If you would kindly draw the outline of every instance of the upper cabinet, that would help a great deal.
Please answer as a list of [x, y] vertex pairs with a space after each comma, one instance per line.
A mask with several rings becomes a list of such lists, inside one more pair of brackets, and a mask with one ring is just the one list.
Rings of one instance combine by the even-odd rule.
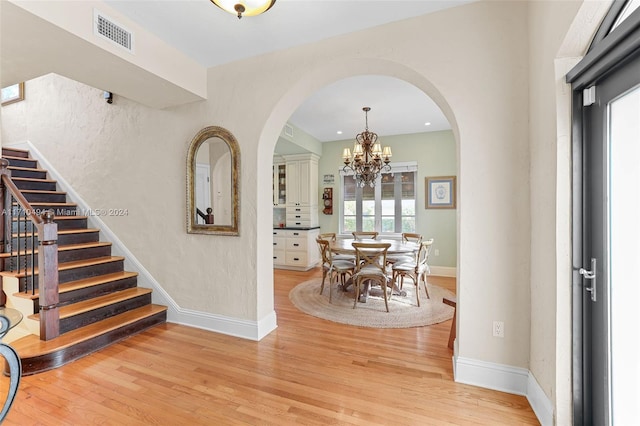
[[308, 207], [318, 205], [318, 156], [314, 154], [299, 154], [295, 155], [289, 155], [283, 156], [286, 161], [286, 178], [287, 194], [286, 203], [287, 207], [295, 207], [299, 206]]
[[274, 156], [273, 165], [273, 206], [275, 207], [282, 208], [286, 207], [287, 195], [286, 168], [286, 165], [284, 159], [280, 159]]
[[317, 227], [319, 223], [318, 204], [318, 162], [319, 156], [312, 154], [297, 154], [295, 155], [284, 155], [286, 167], [286, 221], [287, 227], [300, 228], [312, 228]]

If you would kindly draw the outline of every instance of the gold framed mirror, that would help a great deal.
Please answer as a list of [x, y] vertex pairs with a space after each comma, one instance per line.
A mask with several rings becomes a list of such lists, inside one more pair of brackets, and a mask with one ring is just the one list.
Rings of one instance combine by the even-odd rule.
[[187, 158], [187, 233], [222, 235], [239, 235], [239, 187], [238, 179], [240, 154], [238, 142], [230, 132], [222, 127], [210, 126], [199, 131], [192, 140], [189, 147]]

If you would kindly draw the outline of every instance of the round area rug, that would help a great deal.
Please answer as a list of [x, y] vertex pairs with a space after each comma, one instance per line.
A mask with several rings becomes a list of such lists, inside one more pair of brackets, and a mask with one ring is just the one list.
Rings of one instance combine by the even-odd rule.
[[378, 328], [403, 328], [424, 326], [439, 323], [453, 318], [454, 309], [442, 303], [443, 297], [454, 297], [453, 293], [440, 287], [429, 284], [430, 299], [427, 299], [423, 287], [420, 288], [420, 307], [416, 306], [415, 287], [411, 281], [406, 281], [402, 289], [407, 292], [407, 296], [393, 295], [389, 301], [389, 313], [386, 312], [382, 293], [379, 287], [374, 287], [371, 291], [366, 303], [358, 302], [355, 310], [353, 306], [354, 294], [353, 286], [349, 287], [345, 293], [338, 284], [333, 283], [331, 287], [333, 303], [329, 303], [329, 292], [328, 277], [325, 283], [323, 294], [320, 294], [321, 278], [315, 278], [298, 285], [290, 291], [289, 298], [296, 308], [303, 312], [316, 317], [340, 323], [365, 327]]

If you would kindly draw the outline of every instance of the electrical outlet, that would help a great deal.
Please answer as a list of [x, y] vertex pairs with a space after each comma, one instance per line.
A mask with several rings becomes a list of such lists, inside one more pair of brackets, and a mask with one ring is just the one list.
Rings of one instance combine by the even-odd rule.
[[437, 256], [439, 256], [440, 252], [439, 253], [439, 249], [435, 249], [434, 251], [434, 255]]
[[493, 321], [493, 336], [496, 337], [504, 338], [504, 322], [502, 321]]

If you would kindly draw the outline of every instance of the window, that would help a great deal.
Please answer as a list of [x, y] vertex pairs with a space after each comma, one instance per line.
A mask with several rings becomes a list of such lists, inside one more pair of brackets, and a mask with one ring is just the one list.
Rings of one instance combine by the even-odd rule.
[[415, 163], [401, 165], [394, 165], [390, 173], [382, 173], [373, 188], [368, 186], [362, 187], [357, 186], [353, 175], [342, 174], [342, 199], [341, 233], [350, 233], [354, 231], [376, 231], [382, 234], [390, 234], [408, 232], [416, 232], [416, 195], [417, 167]]

